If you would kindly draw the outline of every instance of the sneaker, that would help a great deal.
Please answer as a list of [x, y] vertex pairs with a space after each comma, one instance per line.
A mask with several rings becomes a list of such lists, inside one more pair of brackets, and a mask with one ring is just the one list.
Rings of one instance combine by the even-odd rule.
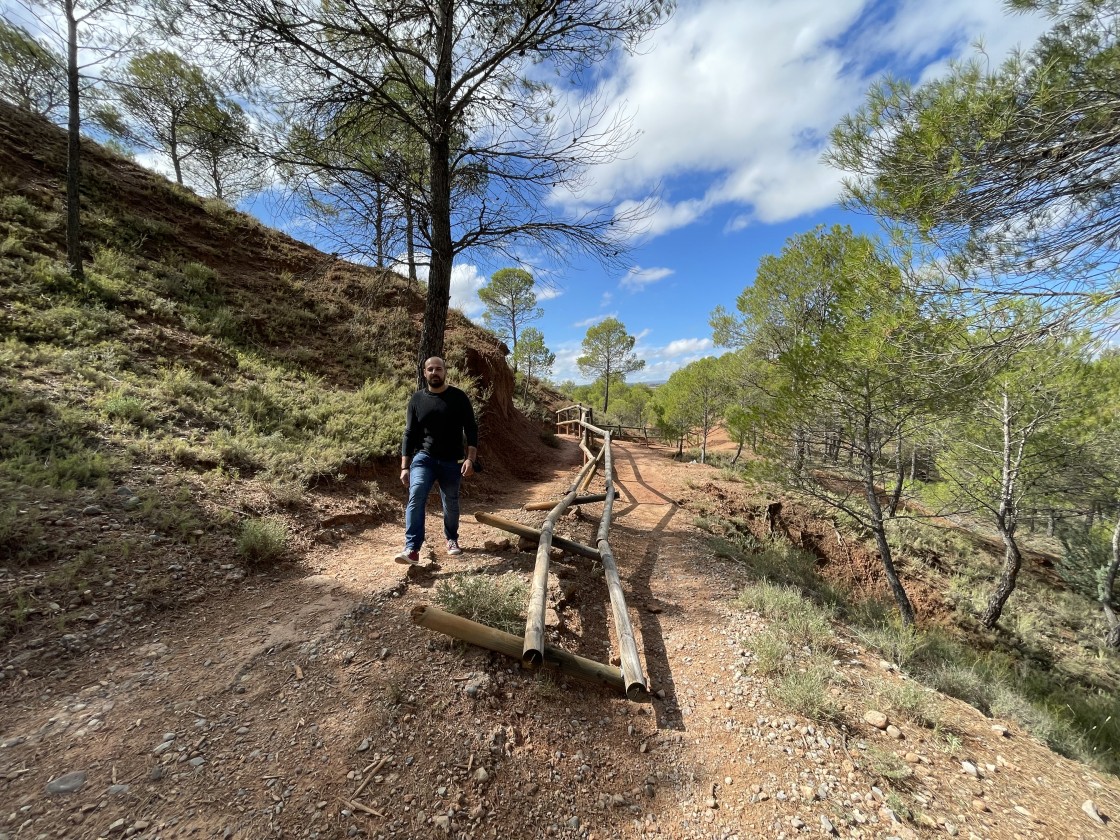
[[418, 564], [420, 559], [418, 550], [411, 550], [405, 549], [393, 558], [396, 563], [410, 565]]
[[459, 546], [456, 540], [447, 540], [447, 551], [449, 555], [453, 556], [462, 555], [462, 550]]

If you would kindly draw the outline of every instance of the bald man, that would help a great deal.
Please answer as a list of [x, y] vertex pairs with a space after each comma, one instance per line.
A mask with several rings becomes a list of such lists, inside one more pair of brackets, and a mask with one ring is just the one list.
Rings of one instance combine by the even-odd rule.
[[[448, 555], [462, 554], [458, 542], [460, 480], [473, 474], [478, 442], [478, 427], [471, 402], [463, 391], [448, 384], [445, 361], [437, 356], [425, 360], [423, 372], [426, 388], [416, 391], [409, 401], [402, 444], [400, 481], [410, 490], [405, 514], [406, 528], [404, 550], [393, 559], [398, 563], [415, 564], [419, 562], [419, 551], [425, 539], [425, 506], [433, 484], [438, 483], [442, 502], [444, 533]], [[464, 438], [467, 445], [465, 458], [463, 448]]]

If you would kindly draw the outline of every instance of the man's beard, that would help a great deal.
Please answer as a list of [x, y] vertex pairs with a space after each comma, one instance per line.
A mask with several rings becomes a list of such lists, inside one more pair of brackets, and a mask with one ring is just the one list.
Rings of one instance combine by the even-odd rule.
[[427, 379], [429, 387], [438, 388], [442, 386], [444, 381], [442, 376], [437, 375], [432, 375]]

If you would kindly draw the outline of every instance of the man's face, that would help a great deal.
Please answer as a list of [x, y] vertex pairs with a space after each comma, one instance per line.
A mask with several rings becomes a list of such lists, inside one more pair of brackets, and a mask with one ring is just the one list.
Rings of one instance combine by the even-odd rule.
[[429, 387], [437, 389], [443, 387], [446, 376], [446, 372], [443, 361], [437, 358], [433, 358], [425, 361], [424, 372], [424, 378]]

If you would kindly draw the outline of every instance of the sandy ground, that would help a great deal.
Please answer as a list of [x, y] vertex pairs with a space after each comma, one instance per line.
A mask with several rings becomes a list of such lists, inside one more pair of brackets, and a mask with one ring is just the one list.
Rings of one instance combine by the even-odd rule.
[[[524, 672], [516, 662], [414, 626], [409, 611], [432, 601], [438, 582], [459, 573], [531, 576], [533, 554], [480, 548], [500, 535], [472, 520], [477, 509], [539, 524], [546, 513], [519, 511], [524, 499], [557, 499], [579, 464], [574, 442], [565, 440], [549, 480], [476, 498], [466, 489], [462, 540], [468, 552], [411, 570], [389, 561], [402, 541], [399, 522], [369, 528], [334, 546], [317, 546], [301, 573], [254, 573], [162, 614], [124, 638], [74, 658], [48, 676], [6, 679], [0, 688], [0, 838], [340, 837], [577, 838], [887, 837], [1086, 838], [1120, 837], [1120, 783], [1052, 753], [1011, 724], [1005, 727], [955, 700], [938, 700], [950, 743], [915, 724], [893, 720], [890, 734], [864, 721], [884, 683], [906, 679], [841, 635], [835, 645], [837, 721], [818, 726], [772, 701], [769, 682], [753, 672], [751, 640], [766, 622], [734, 605], [735, 594], [749, 583], [737, 565], [713, 556], [688, 507], [714, 486], [726, 504], [751, 505], [706, 466], [675, 463], [664, 449], [618, 444], [616, 460], [620, 493], [611, 537], [653, 699], [641, 704], [551, 672]], [[588, 561], [568, 556], [551, 565], [549, 643], [605, 663], [616, 654], [606, 586]], [[592, 505], [561, 521], [558, 533], [590, 543], [602, 506]], [[428, 531], [438, 533], [438, 517], [431, 508]]]

